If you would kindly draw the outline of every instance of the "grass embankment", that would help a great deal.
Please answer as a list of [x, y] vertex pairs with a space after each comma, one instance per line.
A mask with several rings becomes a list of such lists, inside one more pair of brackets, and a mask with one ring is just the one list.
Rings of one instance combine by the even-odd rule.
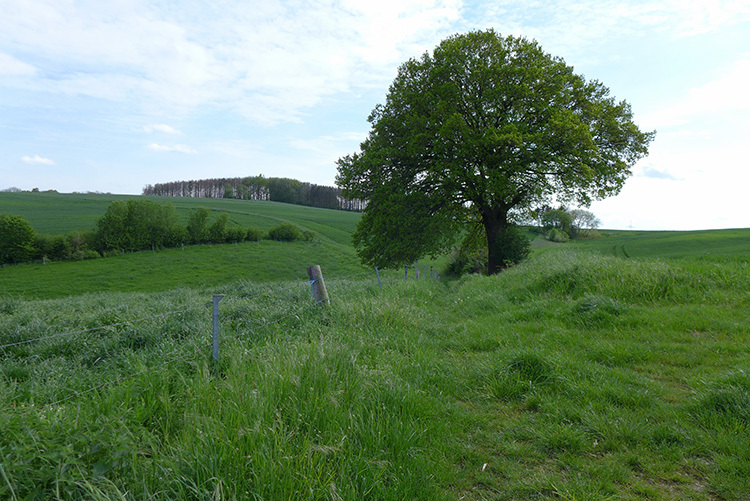
[[[257, 499], [531, 499], [745, 499], [750, 492], [750, 327], [748, 259], [627, 260], [552, 250], [498, 277], [470, 277], [448, 286], [429, 281], [402, 281], [392, 274], [381, 292], [371, 278], [330, 282], [331, 307], [312, 308], [306, 282], [279, 293], [253, 297], [261, 286], [245, 283], [224, 287], [222, 361], [215, 371], [208, 364], [210, 315], [206, 308], [128, 325], [127, 320], [203, 304], [207, 291], [187, 289], [159, 294], [96, 294], [65, 300], [29, 301], [7, 298], [0, 306], [0, 344], [106, 324], [114, 327], [4, 349], [0, 395], [1, 451], [0, 498]], [[123, 380], [39, 411], [38, 407], [122, 376]]]

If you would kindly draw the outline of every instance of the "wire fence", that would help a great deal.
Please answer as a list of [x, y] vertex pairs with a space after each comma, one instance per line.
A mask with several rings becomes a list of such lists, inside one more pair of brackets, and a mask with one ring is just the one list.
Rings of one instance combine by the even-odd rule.
[[[376, 267], [374, 271], [297, 282], [278, 288], [263, 286], [263, 290], [234, 290], [214, 297], [214, 302], [201, 302], [193, 306], [80, 329], [76, 329], [24, 339], [7, 341], [0, 345], [0, 361], [6, 366], [3, 371], [5, 386], [12, 390], [21, 388], [27, 395], [14, 395], [12, 407], [29, 411], [45, 411], [79, 397], [132, 380], [141, 376], [181, 362], [196, 362], [207, 359], [207, 351], [202, 341], [208, 332], [212, 334], [213, 361], [217, 362], [219, 358], [220, 324], [226, 319], [232, 326], [233, 336], [226, 336], [225, 341], [236, 339], [243, 335], [252, 336], [293, 317], [297, 318], [320, 305], [315, 293], [316, 282], [320, 281], [334, 289], [336, 299], [352, 296], [365, 290], [383, 287], [380, 272]], [[121, 368], [105, 380], [76, 389], [70, 388], [76, 384], [66, 380], [64, 362], [69, 358], [75, 358], [92, 372], [90, 379], [98, 377], [100, 365], [108, 363], [111, 367], [118, 355], [135, 360], [120, 361]], [[34, 395], [34, 389], [24, 389], [24, 373], [46, 365], [58, 367], [61, 381], [59, 388], [53, 388], [43, 395]], [[168, 340], [178, 341], [164, 354]], [[132, 371], [132, 365], [145, 364], [143, 369]], [[81, 355], [87, 348], [92, 352], [88, 357]], [[390, 274], [391, 282], [396, 281], [398, 274]], [[171, 327], [166, 322], [171, 319], [177, 319]], [[46, 398], [46, 403], [38, 404], [32, 403]], [[45, 375], [46, 383], [55, 378]], [[413, 278], [417, 278], [415, 263]], [[213, 305], [213, 315], [207, 314]], [[107, 333], [121, 334], [118, 338]], [[431, 272], [430, 278], [439, 278]], [[34, 351], [36, 345], [42, 346]]]

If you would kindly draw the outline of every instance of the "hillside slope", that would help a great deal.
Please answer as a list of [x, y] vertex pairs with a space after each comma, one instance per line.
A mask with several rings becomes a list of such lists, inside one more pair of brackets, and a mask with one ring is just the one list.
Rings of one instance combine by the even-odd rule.
[[402, 274], [386, 274], [382, 291], [371, 275], [354, 279], [330, 278], [331, 306], [323, 308], [312, 305], [307, 281], [268, 286], [243, 282], [221, 287], [221, 362], [210, 364], [210, 311], [205, 290], [182, 289], [160, 294], [96, 294], [62, 300], [29, 301], [7, 298], [0, 302], [0, 448], [3, 452], [0, 498], [206, 499], [746, 499], [750, 493], [750, 278], [747, 258], [660, 260], [629, 260], [553, 249], [493, 278], [471, 276], [448, 285], [428, 280], [403, 280]]

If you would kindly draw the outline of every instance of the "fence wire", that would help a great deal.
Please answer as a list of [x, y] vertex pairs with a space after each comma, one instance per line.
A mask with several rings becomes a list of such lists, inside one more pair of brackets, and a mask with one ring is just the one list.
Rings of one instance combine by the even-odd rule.
[[[23, 407], [30, 411], [43, 411], [81, 396], [95, 392], [104, 388], [123, 383], [166, 366], [184, 361], [196, 360], [203, 355], [203, 349], [196, 344], [201, 335], [208, 334], [208, 321], [205, 332], [199, 332], [191, 329], [189, 342], [193, 351], [185, 355], [177, 356], [130, 374], [123, 375], [79, 391], [73, 391], [64, 397], [39, 407]], [[196, 306], [103, 325], [24, 340], [0, 345], [2, 350], [32, 343], [120, 327], [197, 311], [212, 306], [212, 301]], [[375, 272], [371, 271], [330, 278], [323, 277], [324, 283], [331, 285], [335, 293], [334, 302], [339, 298], [347, 298], [368, 289], [382, 288], [382, 279], [380, 285], [375, 279]], [[249, 302], [264, 296], [277, 297], [284, 293], [297, 289], [301, 292], [314, 282], [300, 281], [291, 285], [279, 288], [270, 288], [266, 290], [224, 299], [221, 304], [226, 312], [226, 304], [235, 306], [242, 301]], [[275, 318], [267, 320], [260, 320], [258, 325], [251, 326], [236, 333], [256, 334], [264, 329], [293, 317], [297, 317], [306, 312], [320, 306], [320, 303], [312, 302], [300, 308], [294, 308]], [[352, 289], [343, 287], [347, 281], [372, 275], [373, 282]], [[210, 347], [207, 342], [205, 349]], [[167, 338], [163, 336], [161, 341]]]

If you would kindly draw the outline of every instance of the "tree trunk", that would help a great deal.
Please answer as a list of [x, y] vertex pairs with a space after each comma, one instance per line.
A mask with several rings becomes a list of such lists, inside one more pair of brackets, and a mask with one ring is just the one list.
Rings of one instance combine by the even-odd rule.
[[497, 273], [502, 269], [505, 256], [500, 255], [497, 243], [499, 238], [503, 238], [507, 224], [507, 211], [499, 209], [492, 210], [488, 208], [482, 211], [482, 222], [484, 226], [487, 238], [488, 250], [487, 274], [490, 275]]

